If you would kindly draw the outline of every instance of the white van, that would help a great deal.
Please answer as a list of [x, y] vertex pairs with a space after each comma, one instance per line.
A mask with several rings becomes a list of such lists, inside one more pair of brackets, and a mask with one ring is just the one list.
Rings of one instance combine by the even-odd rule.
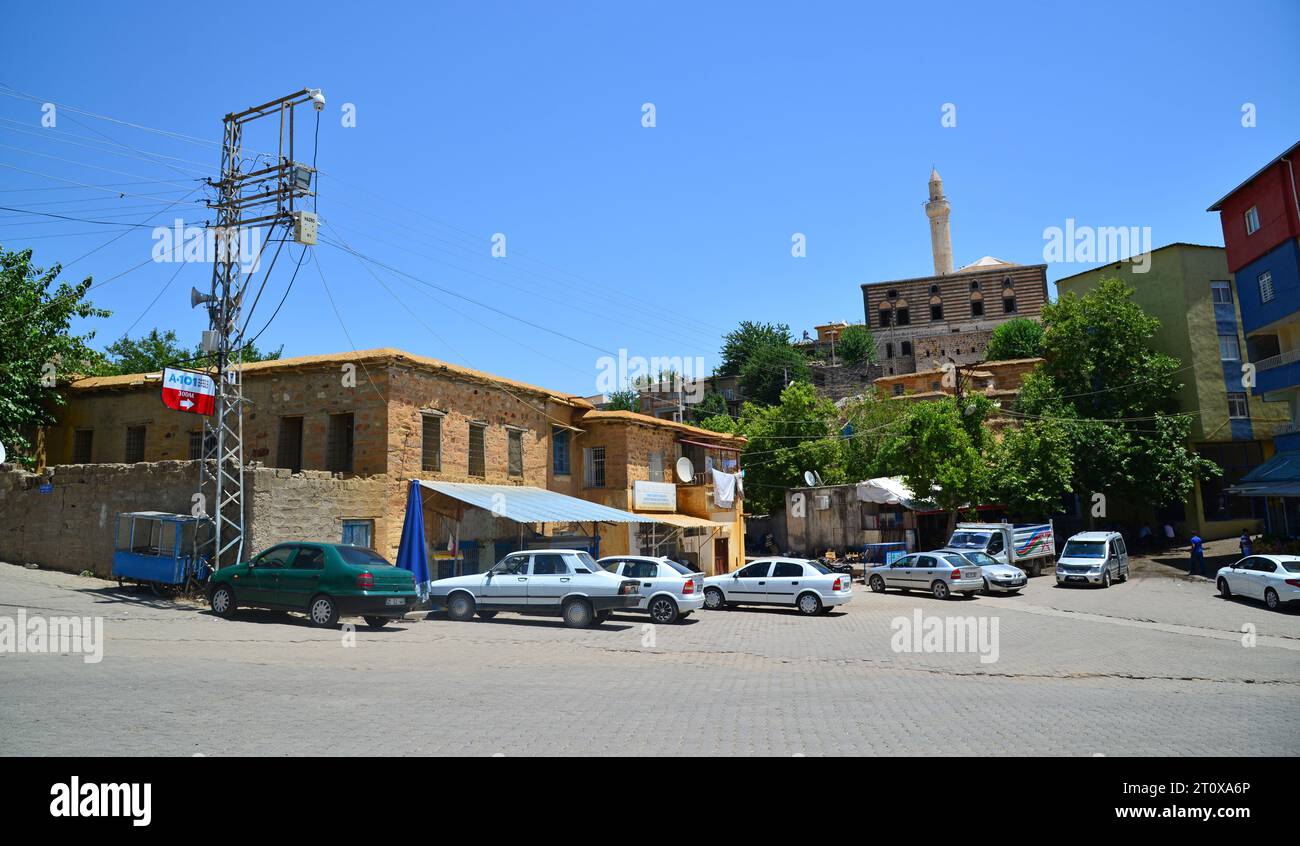
[[1129, 574], [1129, 558], [1123, 537], [1117, 532], [1083, 532], [1070, 537], [1064, 547], [1056, 566], [1056, 580], [1058, 585], [1091, 584], [1107, 588], [1114, 581], [1125, 582]]

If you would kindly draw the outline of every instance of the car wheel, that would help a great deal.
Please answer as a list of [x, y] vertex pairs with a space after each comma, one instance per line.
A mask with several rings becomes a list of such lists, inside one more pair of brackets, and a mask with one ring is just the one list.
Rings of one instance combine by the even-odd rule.
[[883, 578], [879, 575], [874, 575], [870, 577], [869, 584], [871, 591], [878, 593], [883, 593], [887, 589]]
[[1030, 577], [1038, 577], [1042, 571], [1042, 566], [1041, 562], [1037, 561], [1030, 566], [1029, 573]]
[[796, 607], [800, 613], [809, 616], [818, 614], [822, 608], [822, 602], [816, 594], [809, 592], [805, 592], [798, 597], [796, 601]]
[[499, 612], [492, 610], [477, 610], [476, 613], [479, 618], [483, 620], [490, 620], [496, 617]]
[[1109, 569], [1106, 569], [1103, 573], [1102, 580], [1100, 586], [1103, 589], [1108, 589], [1111, 585], [1111, 579]]
[[592, 625], [594, 619], [594, 615], [590, 606], [585, 600], [577, 599], [571, 599], [566, 602], [562, 609], [562, 614], [565, 625], [572, 628], [586, 628]]
[[1267, 588], [1264, 595], [1266, 606], [1271, 610], [1277, 610], [1280, 606], [1280, 599], [1278, 593], [1272, 588]]
[[448, 600], [448, 616], [454, 621], [469, 621], [474, 617], [476, 610], [475, 600], [468, 593], [458, 592], [451, 595]]
[[382, 629], [390, 622], [390, 618], [377, 616], [366, 616], [362, 618], [368, 626], [373, 629]]
[[649, 616], [654, 623], [667, 625], [675, 622], [679, 617], [679, 611], [676, 603], [670, 597], [660, 596], [652, 599], [648, 605]]
[[1222, 598], [1227, 599], [1232, 598], [1232, 592], [1225, 578], [1220, 577], [1217, 582], [1217, 587]]
[[988, 581], [986, 577], [983, 581], [983, 592], [987, 595], [991, 595], [992, 592]]
[[337, 605], [333, 599], [327, 595], [321, 594], [313, 598], [308, 607], [308, 619], [310, 624], [317, 627], [328, 627], [333, 626], [338, 622], [339, 613]]
[[932, 585], [931, 592], [936, 599], [945, 600], [949, 598], [950, 594], [949, 586], [943, 581], [936, 580]]
[[1127, 566], [1126, 566], [1118, 570], [1117, 577], [1118, 582], [1123, 583], [1127, 581], [1129, 576], [1129, 572]]
[[718, 588], [707, 588], [704, 593], [705, 595], [705, 607], [711, 610], [719, 610], [726, 607], [725, 597], [722, 591]]
[[216, 587], [213, 591], [210, 598], [210, 607], [216, 615], [228, 619], [234, 616], [237, 609], [237, 603], [233, 588], [224, 584]]

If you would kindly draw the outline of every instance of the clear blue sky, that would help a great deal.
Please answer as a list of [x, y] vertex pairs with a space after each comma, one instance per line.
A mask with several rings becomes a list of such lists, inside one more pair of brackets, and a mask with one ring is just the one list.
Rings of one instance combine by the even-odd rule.
[[[213, 6], [25, 3], [10, 8], [0, 81], [42, 99], [218, 142], [222, 115], [308, 85], [322, 87], [329, 101], [320, 129], [321, 215], [357, 250], [438, 285], [585, 342], [560, 337], [380, 271], [380, 277], [437, 335], [420, 325], [354, 258], [327, 244], [314, 249], [356, 347], [394, 346], [576, 393], [595, 392], [599, 350], [715, 359], [722, 331], [743, 319], [787, 322], [795, 333], [830, 319], [862, 320], [861, 283], [931, 273], [928, 231], [922, 207], [931, 164], [945, 177], [957, 264], [988, 254], [1023, 263], [1042, 261], [1043, 229], [1074, 217], [1082, 225], [1151, 227], [1154, 242], [1223, 243], [1211, 203], [1300, 137], [1300, 3], [901, 4], [502, 3], [226, 4], [219, 30]], [[64, 112], [54, 135], [41, 133], [39, 104], [0, 95], [0, 163], [100, 186], [143, 178], [181, 182], [218, 164], [216, 148]], [[210, 266], [187, 266], [145, 314], [177, 266], [150, 264], [94, 291], [94, 300], [115, 314], [96, 323], [99, 343], [155, 326], [174, 328], [189, 345], [206, 323], [187, 306], [190, 284], [207, 290]], [[139, 221], [161, 207], [0, 167], [0, 204], [100, 219]], [[315, 268], [307, 263], [265, 340], [293, 355], [349, 349]], [[38, 262], [68, 261], [127, 229], [0, 213], [0, 245], [35, 248]], [[152, 233], [138, 228], [69, 270], [105, 279], [148, 258]], [[284, 291], [292, 265], [282, 256], [253, 322], [258, 326]], [[106, 137], [139, 150], [176, 157], [179, 174], [152, 159], [108, 155]], [[131, 193], [179, 196], [178, 184], [126, 186]], [[508, 258], [492, 259], [490, 238], [505, 233]], [[957, 127], [940, 127], [942, 104], [957, 105]], [[791, 257], [791, 235], [807, 235], [807, 258]], [[1257, 106], [1258, 126], [1241, 127], [1242, 103]], [[356, 104], [357, 127], [339, 125], [343, 103]], [[657, 127], [641, 127], [644, 102], [655, 103]], [[1087, 266], [1052, 265], [1053, 281]]]

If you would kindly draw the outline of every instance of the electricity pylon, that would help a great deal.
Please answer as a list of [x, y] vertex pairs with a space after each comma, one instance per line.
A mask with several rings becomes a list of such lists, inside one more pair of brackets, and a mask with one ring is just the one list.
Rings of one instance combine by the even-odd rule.
[[[208, 184], [217, 189], [219, 198], [211, 207], [217, 212], [212, 242], [216, 249], [210, 295], [196, 297], [194, 303], [207, 303], [210, 329], [204, 335], [203, 351], [209, 353], [216, 382], [215, 414], [205, 422], [199, 489], [210, 523], [210, 562], [214, 568], [240, 561], [245, 533], [242, 373], [242, 330], [238, 321], [247, 280], [243, 275], [241, 242], [264, 226], [266, 230], [263, 246], [271, 241], [278, 226], [284, 226], [301, 244], [315, 244], [316, 214], [298, 206], [298, 201], [311, 197], [314, 168], [295, 160], [294, 107], [310, 102], [319, 113], [325, 102], [319, 89], [303, 89], [282, 98], [225, 116], [220, 180]], [[273, 160], [268, 153], [244, 149], [245, 128], [256, 120], [278, 117], [278, 148]]]

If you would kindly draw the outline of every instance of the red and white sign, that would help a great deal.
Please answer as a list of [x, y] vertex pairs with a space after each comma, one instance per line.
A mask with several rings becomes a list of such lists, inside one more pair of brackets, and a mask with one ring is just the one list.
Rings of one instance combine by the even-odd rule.
[[174, 410], [204, 415], [210, 415], [214, 412], [216, 387], [213, 379], [208, 375], [191, 371], [167, 368], [163, 373], [162, 400], [165, 406]]

